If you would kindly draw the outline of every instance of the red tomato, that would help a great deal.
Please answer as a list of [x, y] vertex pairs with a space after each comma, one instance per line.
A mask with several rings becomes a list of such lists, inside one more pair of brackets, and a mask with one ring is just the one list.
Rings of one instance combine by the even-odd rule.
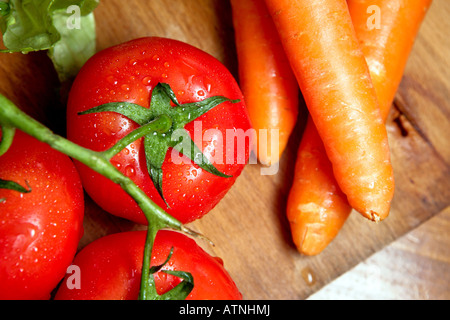
[[30, 187], [32, 192], [26, 193], [4, 189], [0, 189], [0, 211], [0, 299], [49, 299], [51, 292], [63, 277], [76, 252], [78, 244], [83, 232], [84, 198], [81, 181], [73, 163], [67, 156], [54, 150], [45, 144], [17, 130], [12, 146], [0, 159], [0, 179], [16, 182], [26, 188]]
[[[131, 102], [149, 109], [152, 90], [158, 83], [168, 83], [181, 104], [200, 101], [213, 96], [222, 96], [232, 99], [240, 99], [239, 103], [223, 102], [193, 122], [188, 123], [185, 128], [194, 138], [202, 142], [200, 148], [220, 172], [233, 176], [229, 178], [218, 177], [200, 168], [190, 160], [180, 162], [172, 161], [170, 147], [162, 166], [163, 174], [162, 190], [170, 209], [165, 204], [154, 186], [147, 169], [142, 139], [133, 143], [110, 160], [122, 173], [128, 176], [148, 195], [159, 205], [183, 223], [190, 222], [201, 217], [209, 211], [219, 202], [234, 183], [248, 161], [250, 144], [246, 138], [245, 148], [241, 148], [232, 135], [241, 129], [241, 133], [248, 133], [251, 127], [241, 92], [235, 80], [227, 69], [217, 60], [208, 54], [185, 43], [163, 38], [141, 38], [101, 51], [88, 61], [77, 76], [70, 93], [68, 104], [68, 138], [78, 144], [97, 151], [103, 151], [114, 145], [118, 140], [138, 127], [137, 123], [120, 114], [111, 112], [82, 115], [78, 113], [106, 103], [117, 102]], [[139, 207], [120, 187], [81, 164], [76, 163], [86, 191], [105, 211], [144, 224], [148, 223]]]
[[[143, 254], [146, 235], [146, 231], [133, 231], [113, 234], [97, 239], [81, 250], [72, 263], [79, 268], [78, 280], [76, 273], [66, 276], [55, 296], [55, 300], [136, 300], [139, 293]], [[178, 232], [164, 230], [158, 232], [153, 249], [151, 265], [159, 265], [164, 263], [169, 254], [172, 247], [174, 248], [172, 257], [162, 270], [175, 270], [189, 272], [194, 277], [194, 287], [186, 300], [240, 300], [242, 296], [235, 284], [225, 269], [220, 259], [211, 256], [198, 246], [194, 240]], [[158, 294], [162, 294], [173, 288], [181, 282], [180, 278], [158, 271], [155, 275], [155, 283]], [[79, 288], [69, 288], [66, 284], [76, 285], [79, 280]]]

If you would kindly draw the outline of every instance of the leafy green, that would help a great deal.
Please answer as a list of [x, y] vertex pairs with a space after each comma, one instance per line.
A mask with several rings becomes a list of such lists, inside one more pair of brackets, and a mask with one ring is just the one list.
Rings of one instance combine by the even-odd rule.
[[59, 76], [60, 81], [63, 82], [75, 76], [84, 64], [96, 51], [96, 44], [95, 23], [94, 14], [92, 13], [85, 16], [81, 16], [80, 23], [83, 27], [79, 29], [69, 29], [64, 27], [66, 19], [65, 14], [57, 13], [54, 18], [55, 25], [60, 32], [61, 38], [48, 52], [49, 56], [52, 60], [55, 68]]
[[6, 48], [1, 52], [20, 52], [25, 53], [33, 51], [47, 50], [61, 81], [73, 78], [86, 60], [95, 53], [95, 20], [92, 12], [97, 6], [100, 0], [9, 0], [0, 2], [0, 29], [3, 35], [3, 44]]

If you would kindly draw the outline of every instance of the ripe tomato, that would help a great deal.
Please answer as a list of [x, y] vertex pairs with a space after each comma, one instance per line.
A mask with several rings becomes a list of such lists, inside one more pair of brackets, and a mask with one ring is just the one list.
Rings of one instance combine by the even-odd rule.
[[[146, 231], [132, 231], [113, 234], [98, 239], [89, 244], [78, 253], [74, 260], [73, 264], [79, 268], [78, 280], [75, 273], [66, 276], [55, 296], [55, 300], [136, 300], [139, 293], [143, 254], [146, 235]], [[194, 277], [194, 287], [186, 300], [240, 300], [242, 296], [235, 284], [225, 269], [221, 260], [211, 256], [198, 246], [194, 240], [178, 232], [166, 230], [158, 231], [155, 241], [151, 262], [152, 266], [163, 264], [168, 256], [172, 247], [174, 248], [173, 253], [169, 261], [161, 270], [173, 270], [189, 272]], [[159, 295], [167, 292], [181, 282], [180, 278], [159, 271], [154, 274], [156, 289]], [[68, 282], [76, 287], [71, 288], [67, 287]]]
[[11, 148], [0, 159], [0, 179], [12, 181], [32, 190], [27, 194], [12, 190], [0, 189], [0, 249], [0, 299], [49, 299], [51, 292], [63, 277], [75, 254], [83, 231], [82, 222], [84, 214], [84, 194], [79, 176], [72, 161], [65, 155], [56, 151], [26, 134], [17, 130]]
[[[75, 80], [70, 92], [68, 104], [68, 138], [78, 144], [97, 151], [103, 151], [114, 145], [118, 140], [138, 127], [137, 123], [118, 113], [108, 112], [81, 115], [77, 113], [105, 104], [115, 102], [128, 102], [149, 108], [153, 88], [159, 83], [169, 84], [180, 104], [196, 102], [215, 96], [223, 96], [241, 102], [233, 103], [229, 101], [222, 103], [185, 126], [194, 141], [201, 141], [198, 146], [219, 171], [232, 177], [225, 178], [209, 173], [190, 160], [173, 161], [171, 147], [166, 154], [162, 167], [162, 190], [169, 209], [158, 193], [148, 172], [142, 138], [129, 146], [110, 160], [124, 174], [128, 176], [148, 195], [160, 206], [183, 223], [190, 222], [201, 217], [209, 211], [221, 200], [240, 174], [248, 160], [250, 141], [244, 137], [245, 145], [242, 149], [232, 134], [247, 133], [251, 127], [241, 92], [235, 80], [228, 70], [217, 60], [208, 54], [185, 43], [169, 39], [152, 37], [134, 40], [99, 52], [86, 63]], [[76, 163], [86, 191], [105, 211], [144, 224], [148, 223], [139, 207], [120, 187], [81, 164]]]

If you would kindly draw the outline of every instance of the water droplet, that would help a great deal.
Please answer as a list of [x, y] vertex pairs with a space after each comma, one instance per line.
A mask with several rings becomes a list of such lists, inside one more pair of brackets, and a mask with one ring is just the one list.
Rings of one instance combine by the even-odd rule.
[[147, 86], [151, 84], [151, 77], [147, 76], [143, 78], [142, 83]]
[[112, 84], [115, 85], [117, 85], [118, 81], [112, 76], [108, 76], [110, 77], [107, 77], [107, 81]]
[[199, 90], [197, 93], [198, 96], [204, 96], [205, 94], [206, 93], [202, 90]]
[[160, 57], [159, 56], [155, 54], [152, 58], [154, 61], [159, 61], [160, 59]]
[[137, 60], [135, 59], [131, 59], [129, 62], [129, 63], [131, 66], [135, 66], [137, 64]]
[[130, 89], [129, 85], [128, 84], [125, 84], [121, 85], [122, 90], [127, 91], [131, 90]]
[[161, 76], [161, 77], [166, 79], [167, 77], [168, 79], [168, 75], [165, 73], [164, 72]]
[[301, 270], [301, 274], [304, 280], [308, 286], [313, 286], [316, 282], [316, 278], [313, 272], [309, 267], [306, 267]]
[[169, 68], [170, 66], [171, 65], [167, 62], [165, 62], [164, 65], [164, 67]]
[[126, 167], [125, 170], [125, 174], [127, 177], [131, 177], [135, 175], [135, 169], [130, 165]]

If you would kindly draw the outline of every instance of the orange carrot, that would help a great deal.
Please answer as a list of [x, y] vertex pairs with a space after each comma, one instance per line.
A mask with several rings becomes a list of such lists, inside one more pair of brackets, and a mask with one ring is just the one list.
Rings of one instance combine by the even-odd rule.
[[291, 133], [297, 121], [299, 90], [297, 82], [285, 54], [276, 29], [265, 4], [264, 0], [231, 0], [235, 36], [235, 40], [239, 65], [239, 80], [251, 121], [256, 133], [256, 148], [259, 161], [264, 164], [269, 165], [277, 162], [285, 149]]
[[338, 186], [333, 173], [331, 164], [327, 156], [321, 139], [313, 123], [309, 117], [298, 151], [293, 184], [290, 191], [287, 204], [287, 216], [290, 226], [293, 241], [299, 252], [308, 255], [314, 255], [322, 252], [329, 243], [334, 239], [345, 222], [352, 209], [349, 204], [345, 195]]
[[345, 0], [265, 0], [277, 28], [286, 53], [298, 82], [308, 109], [324, 145], [327, 154], [332, 164], [334, 175], [341, 189], [347, 197], [349, 204], [367, 218], [376, 221], [382, 220], [388, 216], [394, 191], [394, 181], [386, 129], [383, 123], [378, 103], [367, 65], [357, 39]]
[[[380, 104], [380, 108], [383, 119], [386, 120], [399, 85], [403, 75], [406, 64], [421, 24], [433, 0], [347, 0], [353, 24], [364, 55], [368, 64], [371, 76], [376, 92]], [[379, 12], [380, 22], [379, 28], [368, 27], [367, 17], [371, 15], [367, 13], [369, 6], [375, 6]]]
[[[287, 208], [287, 215], [290, 222], [292, 235], [299, 252], [308, 255], [317, 255], [335, 238], [351, 212], [351, 208], [347, 203], [346, 197], [340, 191], [337, 183], [331, 172], [332, 168], [324, 149], [323, 145], [311, 120], [309, 118], [299, 147], [294, 180], [289, 196]], [[386, 119], [404, 71], [405, 66], [422, 21], [432, 1], [428, 0], [415, 1], [399, 0], [348, 0], [349, 9], [356, 32], [370, 70], [371, 76], [380, 104], [380, 108], [383, 118]], [[368, 20], [371, 13], [377, 14], [368, 9], [370, 5], [376, 5], [382, 20], [378, 28], [369, 29]]]

